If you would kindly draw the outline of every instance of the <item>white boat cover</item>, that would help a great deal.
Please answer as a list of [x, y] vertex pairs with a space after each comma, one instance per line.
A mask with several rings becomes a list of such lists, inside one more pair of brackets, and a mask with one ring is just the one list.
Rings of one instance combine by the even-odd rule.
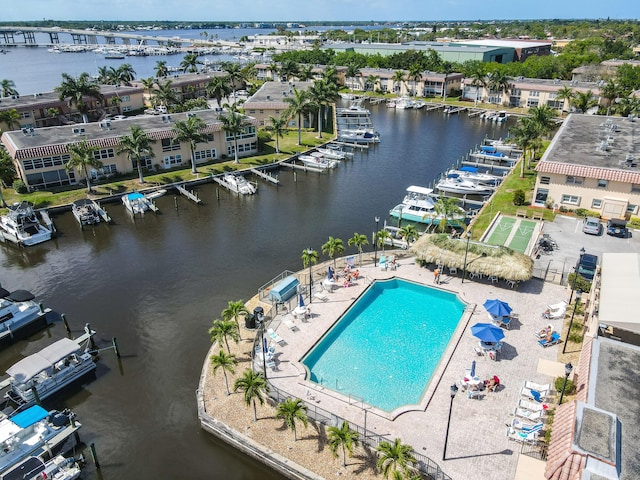
[[55, 363], [74, 353], [79, 353], [81, 349], [79, 345], [75, 341], [65, 338], [63, 338], [45, 348], [39, 352], [31, 355], [23, 359], [15, 364], [7, 370], [7, 374], [19, 383], [25, 383], [42, 371], [52, 367]]

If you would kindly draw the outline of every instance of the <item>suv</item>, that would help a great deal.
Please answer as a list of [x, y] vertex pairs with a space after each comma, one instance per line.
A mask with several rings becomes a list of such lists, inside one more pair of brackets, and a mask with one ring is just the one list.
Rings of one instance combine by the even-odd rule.
[[582, 229], [584, 233], [595, 235], [600, 235], [602, 227], [598, 219], [593, 217], [586, 217], [584, 220], [583, 227]]
[[595, 275], [597, 267], [598, 261], [598, 257], [595, 255], [584, 253], [581, 257], [579, 262], [577, 271], [579, 275], [590, 281], [592, 281]]
[[623, 238], [627, 238], [628, 236], [627, 222], [623, 219], [609, 219], [607, 222], [607, 234]]

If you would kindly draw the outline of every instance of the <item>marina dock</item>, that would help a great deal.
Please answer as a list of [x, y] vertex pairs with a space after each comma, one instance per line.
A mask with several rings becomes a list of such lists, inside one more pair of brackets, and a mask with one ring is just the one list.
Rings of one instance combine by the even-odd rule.
[[293, 163], [287, 162], [281, 162], [280, 165], [281, 167], [290, 168], [294, 170], [308, 171], [311, 172], [319, 173], [323, 173], [327, 171], [322, 169], [310, 167], [305, 165], [301, 165]]
[[280, 183], [278, 179], [278, 178], [259, 170], [251, 167], [250, 172], [252, 173], [260, 178], [261, 178], [276, 185]]
[[39, 212], [43, 222], [47, 228], [51, 231], [52, 235], [55, 235], [56, 231], [55, 225], [54, 224], [50, 217], [49, 212], [45, 209], [43, 209], [39, 211]]
[[[180, 193], [197, 204], [201, 204], [201, 200], [197, 195], [197, 194], [192, 191], [188, 191], [182, 184], [176, 184], [175, 187], [178, 191]], [[215, 181], [215, 176], [214, 179]]]

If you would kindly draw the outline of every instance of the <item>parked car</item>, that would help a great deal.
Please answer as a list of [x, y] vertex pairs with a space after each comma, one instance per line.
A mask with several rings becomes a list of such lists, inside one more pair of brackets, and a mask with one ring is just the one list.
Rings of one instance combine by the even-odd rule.
[[595, 235], [600, 235], [602, 230], [602, 226], [599, 220], [593, 217], [586, 217], [584, 220], [583, 227], [582, 229], [584, 233]]
[[607, 222], [607, 234], [623, 238], [627, 238], [628, 236], [627, 222], [623, 219], [609, 219]]
[[592, 281], [595, 275], [597, 269], [598, 259], [596, 255], [586, 253], [581, 256], [578, 266], [578, 273], [587, 280]]

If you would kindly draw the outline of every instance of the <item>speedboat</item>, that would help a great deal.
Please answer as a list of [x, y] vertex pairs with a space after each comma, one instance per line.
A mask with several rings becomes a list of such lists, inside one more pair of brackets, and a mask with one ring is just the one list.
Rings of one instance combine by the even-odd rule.
[[67, 410], [61, 412], [56, 410], [48, 411], [38, 405], [35, 405], [0, 421], [0, 474], [3, 475], [31, 456], [39, 456], [47, 454], [65, 441], [82, 426], [75, 419], [75, 414]]
[[18, 337], [24, 337], [27, 331], [35, 330], [36, 327], [44, 327], [47, 323], [47, 313], [52, 310], [42, 308], [39, 304], [34, 301], [34, 295], [25, 290], [17, 290], [10, 293], [6, 290], [0, 287], [0, 343], [7, 344]]
[[366, 129], [359, 129], [357, 130], [346, 130], [339, 133], [339, 140], [346, 142], [363, 143], [376, 143], [380, 142], [380, 138], [377, 132]]
[[84, 347], [76, 341], [67, 338], [63, 338], [38, 352], [22, 359], [7, 370], [9, 387], [4, 397], [21, 409], [45, 399], [78, 380], [87, 374], [94, 371], [96, 367], [92, 353], [89, 348], [89, 339]]
[[491, 186], [495, 186], [502, 181], [503, 177], [498, 176], [486, 173], [480, 173], [477, 167], [464, 166], [457, 170], [450, 170], [447, 172], [447, 176], [454, 175], [469, 181], [480, 184]]
[[247, 181], [245, 177], [241, 175], [236, 175], [228, 173], [223, 176], [223, 180], [231, 191], [242, 194], [249, 195], [256, 193], [256, 186]]
[[153, 200], [162, 196], [166, 194], [168, 190], [164, 189], [159, 189], [148, 193], [145, 193], [145, 197], [150, 200]]
[[153, 203], [153, 202], [142, 194], [138, 192], [131, 192], [133, 193], [126, 194], [122, 196], [122, 201], [128, 211], [133, 214], [142, 214], [149, 210], [157, 211], [157, 207]]
[[435, 203], [432, 195], [433, 189], [412, 185], [407, 188], [405, 196], [402, 203], [393, 208], [390, 212], [391, 217], [400, 218], [405, 220], [423, 223], [431, 223], [432, 219], [435, 214], [434, 207]]
[[342, 160], [346, 158], [346, 157], [345, 153], [335, 149], [318, 147], [317, 152], [319, 153], [323, 156], [328, 159], [337, 160]]
[[436, 186], [436, 189], [444, 192], [462, 194], [468, 194], [485, 195], [490, 194], [493, 190], [492, 188], [484, 185], [480, 185], [471, 181], [463, 179], [463, 178], [457, 175], [449, 175], [449, 176], [439, 181]]
[[493, 116], [492, 120], [497, 123], [503, 123], [507, 121], [508, 115], [506, 111], [499, 111], [498, 113]]
[[81, 472], [81, 468], [78, 462], [75, 458], [67, 458], [61, 455], [59, 455], [48, 461], [44, 462], [41, 458], [33, 456], [29, 457], [1, 476], [0, 480], [13, 480], [34, 479], [38, 480], [42, 479], [67, 480], [74, 480], [80, 477]]
[[3, 238], [19, 245], [29, 246], [41, 243], [51, 239], [52, 232], [38, 221], [32, 204], [28, 202], [24, 201], [9, 206], [7, 215], [0, 216], [0, 233]]
[[308, 155], [299, 155], [298, 159], [306, 166], [322, 170], [326, 170], [334, 168], [337, 166], [338, 162], [334, 160], [328, 160], [323, 157], [319, 157]]
[[398, 98], [395, 102], [395, 108], [398, 109], [413, 109], [415, 104], [415, 102], [410, 98], [406, 96], [405, 96]]
[[88, 199], [80, 199], [72, 202], [72, 213], [81, 226], [98, 224], [103, 217], [100, 212], [104, 215], [106, 214], [95, 201]]

